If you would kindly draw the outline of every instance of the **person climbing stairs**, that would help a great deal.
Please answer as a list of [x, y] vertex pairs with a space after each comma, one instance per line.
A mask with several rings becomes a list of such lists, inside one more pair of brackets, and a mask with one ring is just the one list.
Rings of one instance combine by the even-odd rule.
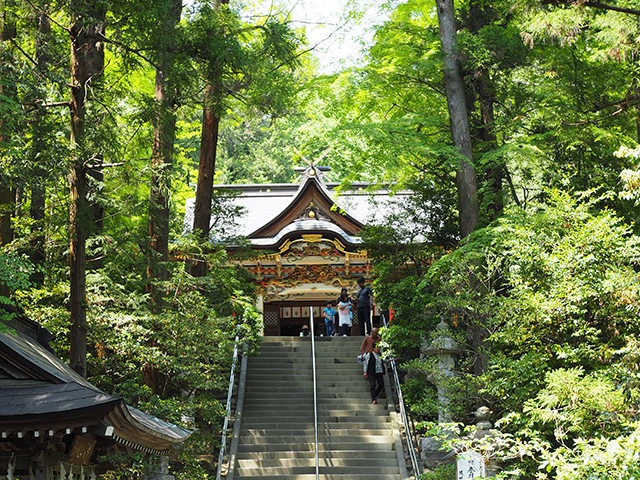
[[[259, 356], [249, 358], [237, 450], [232, 453], [233, 463], [227, 478], [260, 478], [264, 480], [288, 479], [293, 480], [311, 480], [316, 478], [313, 396], [313, 377], [310, 338], [286, 337], [266, 337], [261, 344]], [[361, 365], [355, 360], [360, 351], [361, 337], [326, 337], [316, 341], [319, 478], [323, 480], [401, 480], [401, 474], [388, 404], [383, 391], [377, 405], [371, 405], [369, 382], [363, 377]]]

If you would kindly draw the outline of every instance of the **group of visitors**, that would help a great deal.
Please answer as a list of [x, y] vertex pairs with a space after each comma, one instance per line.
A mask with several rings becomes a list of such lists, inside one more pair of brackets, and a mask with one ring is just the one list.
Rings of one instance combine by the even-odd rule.
[[357, 281], [359, 288], [356, 295], [356, 299], [350, 298], [347, 288], [343, 287], [339, 296], [336, 302], [337, 311], [333, 308], [335, 303], [329, 299], [326, 303], [326, 307], [323, 311], [327, 336], [350, 336], [353, 323], [353, 307], [355, 302], [357, 309], [357, 316], [359, 328], [359, 332], [361, 336], [368, 335], [371, 333], [371, 314], [373, 303], [373, 293], [371, 287], [365, 285], [365, 277], [359, 277]]
[[[363, 365], [364, 377], [369, 381], [371, 393], [372, 404], [377, 404], [378, 396], [384, 388], [384, 380], [385, 366], [381, 354], [380, 342], [382, 338], [378, 335], [378, 328], [372, 328], [371, 315], [373, 304], [373, 292], [370, 286], [366, 286], [364, 277], [359, 277], [357, 283], [359, 287], [354, 300], [349, 296], [347, 288], [343, 287], [335, 303], [336, 311], [333, 300], [328, 300], [323, 311], [323, 315], [327, 336], [350, 336], [353, 323], [353, 307], [356, 306], [359, 329], [359, 334], [363, 336], [367, 335], [362, 342], [359, 360]], [[308, 327], [304, 334], [308, 336]]]

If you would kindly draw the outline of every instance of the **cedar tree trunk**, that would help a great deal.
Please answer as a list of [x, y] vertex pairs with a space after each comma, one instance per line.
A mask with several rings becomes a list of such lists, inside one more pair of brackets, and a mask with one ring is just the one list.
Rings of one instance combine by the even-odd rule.
[[456, 175], [456, 183], [458, 194], [458, 201], [460, 220], [460, 232], [462, 238], [468, 236], [474, 229], [478, 221], [479, 215], [476, 180], [469, 124], [465, 99], [464, 84], [456, 55], [458, 49], [453, 0], [436, 0], [437, 11], [444, 66], [444, 83], [449, 113], [453, 144], [462, 155]]
[[148, 279], [147, 292], [156, 297], [153, 285], [153, 279], [165, 280], [167, 275], [167, 270], [169, 238], [169, 205], [170, 177], [172, 169], [176, 122], [175, 114], [174, 81], [167, 85], [167, 75], [171, 75], [174, 68], [175, 44], [175, 29], [180, 19], [182, 8], [182, 0], [172, 0], [170, 14], [163, 21], [161, 29], [169, 39], [165, 46], [164, 51], [159, 52], [159, 65], [156, 70], [155, 87], [155, 95], [156, 115], [154, 121], [154, 129], [152, 159], [153, 166], [152, 171], [148, 228], [151, 249], [156, 252], [156, 256], [150, 256], [147, 271]]
[[[84, 4], [80, 1], [76, 3], [78, 15], [69, 30], [71, 49], [71, 97], [70, 101], [72, 161], [70, 179], [70, 247], [69, 252], [70, 274], [70, 307], [71, 319], [70, 366], [81, 375], [86, 377], [86, 341], [87, 337], [86, 314], [86, 242], [88, 230], [92, 228], [92, 213], [87, 201], [87, 176], [89, 157], [89, 143], [85, 137], [86, 106], [88, 91], [87, 86], [98, 82], [103, 73], [104, 65], [104, 46], [102, 40], [105, 28], [105, 13], [97, 3]], [[91, 18], [91, 23], [84, 22]]]
[[[201, 241], [206, 244], [209, 238], [211, 217], [211, 208], [216, 157], [220, 118], [220, 103], [223, 95], [222, 80], [222, 67], [214, 62], [204, 94], [203, 111], [203, 123], [197, 187], [194, 211], [194, 221], [193, 230], [195, 234], [200, 236]], [[207, 263], [202, 259], [193, 259], [190, 268], [191, 275], [198, 277], [206, 275]], [[215, 5], [216, 10], [220, 9], [222, 5], [228, 5], [229, 0], [216, 0]]]

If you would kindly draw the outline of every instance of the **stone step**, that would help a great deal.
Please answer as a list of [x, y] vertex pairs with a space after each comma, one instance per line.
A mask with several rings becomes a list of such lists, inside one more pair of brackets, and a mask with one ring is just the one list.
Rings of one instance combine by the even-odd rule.
[[[265, 406], [265, 411], [286, 409], [289, 405], [296, 406], [300, 406], [309, 405], [311, 409], [313, 405], [313, 392], [285, 395], [269, 395], [265, 392], [260, 392], [260, 394], [246, 402], [244, 406], [251, 405], [257, 405], [261, 404]], [[368, 389], [365, 393], [351, 392], [333, 393], [317, 392], [317, 405], [329, 405], [346, 406], [363, 407], [371, 404], [370, 396], [370, 392]], [[378, 398], [385, 399], [384, 390]]]
[[[280, 443], [270, 443], [267, 449], [264, 444], [239, 443], [238, 448], [238, 452], [254, 452], [258, 453], [267, 451], [272, 452], [284, 451], [289, 452], [296, 452], [300, 451], [315, 452], [315, 442], [306, 442], [294, 443], [287, 441]], [[388, 441], [382, 442], [369, 442], [369, 437], [363, 437], [361, 441], [351, 442], [344, 442], [339, 445], [340, 451], [358, 451], [365, 452], [388, 451], [394, 450], [394, 444]], [[318, 452], [334, 452], [337, 446], [334, 442], [318, 442]]]
[[[294, 425], [302, 425], [306, 428], [307, 425], [313, 425], [314, 421], [313, 414], [306, 416], [277, 417], [267, 418], [258, 416], [250, 417], [250, 416], [243, 418], [241, 426], [244, 429], [264, 429], [295, 428]], [[388, 416], [373, 417], [366, 421], [361, 420], [366, 417], [351, 416], [335, 417], [318, 417], [318, 423], [322, 425], [322, 428], [331, 428], [331, 425], [339, 423], [353, 424], [362, 423], [361, 428], [378, 428], [382, 425], [390, 423]]]
[[[369, 411], [370, 409], [387, 410], [387, 404], [382, 396], [378, 400], [378, 405], [372, 405], [368, 395], [361, 398], [336, 400], [335, 398], [318, 399], [318, 410], [324, 409], [362, 410]], [[269, 410], [274, 411], [283, 410], [287, 411], [292, 409], [313, 411], [313, 398], [310, 396], [308, 401], [302, 402], [296, 402], [290, 401], [284, 408], [280, 399], [266, 399], [262, 402], [256, 399], [254, 399], [244, 405], [244, 411], [253, 412], [258, 411], [265, 415], [270, 415], [265, 411]]]
[[[251, 357], [248, 361], [248, 365], [255, 366], [268, 365], [274, 367], [279, 365], [283, 366], [292, 365], [306, 365], [311, 366], [313, 362], [311, 354], [305, 355], [294, 352], [274, 352], [271, 354], [262, 354], [257, 357]], [[324, 355], [316, 356], [316, 364], [337, 364], [346, 365], [351, 364], [358, 365], [357, 358], [361, 351], [358, 349], [351, 352], [346, 352], [342, 355]]]
[[[276, 394], [268, 394], [259, 389], [253, 391], [253, 393], [261, 397], [264, 401], [265, 409], [270, 408], [276, 410], [286, 410], [289, 403], [293, 405], [300, 404], [313, 405], [313, 396], [312, 392], [302, 393], [291, 393], [288, 395], [284, 392]], [[329, 393], [317, 392], [317, 398], [318, 404], [335, 404], [338, 409], [343, 405], [347, 406], [352, 405], [371, 404], [370, 394], [369, 390], [363, 390], [359, 392], [355, 391], [340, 393]], [[255, 405], [255, 401], [252, 400], [248, 405]]]
[[[261, 379], [247, 379], [247, 388], [252, 387], [257, 387], [266, 389], [273, 388], [283, 388], [287, 387], [299, 389], [304, 388], [313, 388], [313, 381], [308, 379], [304, 380], [287, 381], [281, 377], [277, 380]], [[341, 390], [360, 386], [369, 388], [369, 383], [363, 375], [361, 380], [360, 377], [355, 383], [353, 379], [337, 379], [331, 380], [318, 378], [316, 382], [317, 390], [326, 389], [331, 389], [335, 388]]]
[[[300, 430], [313, 429], [314, 425], [313, 419], [306, 423], [301, 422], [293, 424], [284, 422], [271, 424], [256, 418], [242, 422], [241, 431], [258, 430], [266, 430], [271, 431], [296, 429]], [[319, 419], [317, 427], [321, 430], [348, 429], [349, 430], [369, 430], [367, 429], [385, 430], [391, 428], [390, 422], [380, 420], [374, 423], [361, 421], [357, 422], [326, 422]]]
[[[349, 428], [339, 427], [339, 423], [337, 427], [325, 428], [318, 428], [318, 436], [334, 437], [349, 436], [373, 436], [378, 435], [382, 436], [391, 435], [392, 431], [390, 425], [381, 425], [377, 429], [374, 424], [368, 428]], [[267, 437], [271, 438], [276, 435], [293, 437], [300, 436], [310, 436], [315, 439], [315, 430], [312, 424], [308, 428], [303, 428], [297, 427], [288, 429], [241, 429], [241, 437], [249, 436], [252, 437]]]
[[[373, 420], [379, 417], [388, 417], [388, 411], [383, 408], [378, 408], [374, 410], [365, 409], [339, 410], [327, 408], [325, 409], [318, 409], [318, 418], [370, 418]], [[279, 413], [283, 418], [292, 417], [299, 418], [307, 416], [313, 416], [313, 409], [307, 409], [293, 410], [287, 409]], [[251, 410], [243, 411], [244, 418], [257, 417], [261, 417], [267, 419], [279, 418], [274, 415], [266, 415], [257, 409]], [[376, 408], [382, 405], [371, 405]]]
[[401, 474], [370, 474], [366, 473], [360, 474], [356, 473], [338, 474], [337, 473], [321, 474], [316, 478], [315, 469], [313, 474], [294, 474], [272, 475], [265, 475], [261, 474], [255, 475], [251, 475], [246, 473], [242, 474], [236, 474], [235, 477], [242, 478], [259, 478], [262, 480], [341, 480], [399, 480]]
[[[247, 385], [246, 390], [248, 393], [255, 394], [261, 397], [266, 396], [276, 397], [280, 396], [286, 399], [290, 397], [309, 395], [313, 396], [313, 390], [312, 386], [279, 386], [271, 388], [255, 385]], [[329, 388], [324, 390], [318, 389], [317, 396], [327, 398], [349, 398], [358, 397], [362, 391], [371, 391], [367, 384], [358, 380], [360, 384], [353, 384], [357, 387], [362, 387], [355, 391], [355, 388], [347, 389], [339, 389]]]
[[[299, 363], [312, 362], [313, 358], [310, 351], [306, 352], [286, 351], [275, 351], [263, 352], [255, 357], [249, 357], [249, 363], [274, 362], [279, 359], [281, 363]], [[360, 352], [360, 347], [353, 349], [344, 349], [344, 351], [328, 352], [316, 351], [316, 363], [323, 361], [327, 362], [346, 361], [355, 361]]]
[[[269, 337], [262, 342], [259, 355], [249, 358], [242, 418], [235, 457], [234, 476], [240, 478], [259, 478], [263, 480], [315, 480], [315, 437], [313, 403], [314, 399], [311, 342], [309, 338], [287, 337]], [[362, 366], [356, 363], [363, 337], [316, 337], [316, 358], [318, 441], [321, 480], [400, 480], [400, 472], [389, 408], [385, 400], [381, 399], [378, 405], [371, 405], [369, 383], [362, 375]]]
[[[313, 466], [272, 467], [246, 468], [242, 468], [238, 470], [238, 477], [259, 475], [263, 478], [270, 475], [284, 475], [315, 474], [315, 462]], [[399, 475], [399, 467], [383, 467], [373, 466], [369, 467], [361, 466], [356, 469], [361, 474], [394, 474]], [[348, 474], [354, 471], [354, 467], [328, 466], [320, 466], [319, 473], [328, 475], [343, 474]]]
[[[259, 362], [247, 363], [251, 368], [247, 375], [254, 375], [254, 371], [262, 375], [273, 370], [274, 374], [279, 372], [301, 374], [307, 371], [312, 371], [312, 361], [294, 361], [288, 362], [276, 357]], [[324, 369], [329, 372], [340, 371], [349, 371], [350, 368], [357, 368], [362, 369], [362, 365], [358, 363], [355, 355], [353, 358], [349, 357], [346, 362], [339, 359], [334, 359], [321, 362], [316, 362], [316, 370], [320, 372]]]
[[[262, 419], [256, 418], [254, 419], [248, 419], [242, 423], [241, 431], [258, 430], [276, 431], [279, 430], [303, 429], [314, 426], [313, 418], [305, 423], [296, 420], [275, 422]], [[331, 429], [335, 427], [337, 429], [341, 428], [353, 430], [356, 429], [367, 429], [384, 430], [391, 427], [390, 422], [379, 421], [373, 422], [352, 422], [348, 421], [342, 422], [328, 421], [324, 421], [325, 419], [318, 419], [319, 429]], [[337, 427], [338, 423], [341, 426]]]
[[[384, 451], [378, 450], [373, 451], [361, 450], [334, 450], [329, 452], [319, 451], [319, 457], [322, 458], [326, 455], [336, 459], [354, 459], [363, 460], [382, 459], [386, 461], [397, 461], [397, 453], [393, 450], [388, 450]], [[306, 459], [315, 459], [315, 449], [307, 451], [271, 451], [247, 452], [237, 453], [237, 459]]]
[[[314, 444], [315, 440], [315, 435], [293, 436], [280, 436], [258, 437], [246, 435], [241, 435], [240, 440], [243, 445], [269, 445], [281, 443], [305, 443]], [[389, 439], [387, 435], [363, 436], [357, 436], [349, 435], [339, 440], [330, 435], [322, 436], [318, 435], [318, 443], [325, 443], [332, 446], [336, 449], [336, 442], [340, 441], [339, 446], [360, 442], [362, 449], [366, 449], [370, 444], [389, 444]]]
[[[343, 458], [331, 456], [320, 458], [318, 463], [320, 467], [376, 467], [393, 468], [398, 469], [397, 462], [397, 458], [394, 454], [393, 458]], [[270, 459], [257, 458], [253, 459], [242, 459], [238, 460], [239, 466], [244, 469], [268, 467], [315, 467], [315, 455], [304, 458], [292, 458]]]

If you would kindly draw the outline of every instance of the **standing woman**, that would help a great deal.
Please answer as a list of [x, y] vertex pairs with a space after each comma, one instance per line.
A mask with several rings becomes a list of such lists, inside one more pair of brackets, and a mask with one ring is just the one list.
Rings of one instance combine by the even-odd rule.
[[346, 292], [341, 294], [338, 304], [340, 335], [344, 336], [346, 337], [348, 331], [352, 325], [351, 316], [350, 314], [351, 302]]
[[371, 312], [373, 305], [373, 291], [369, 286], [365, 286], [365, 278], [362, 276], [358, 278], [357, 282], [360, 288], [357, 293], [358, 305], [357, 310], [358, 314], [359, 332], [361, 336], [365, 336], [365, 324], [366, 326], [366, 335], [370, 335], [372, 326], [371, 323]]
[[385, 367], [381, 355], [380, 344], [375, 344], [372, 351], [364, 354], [364, 361], [363, 365], [364, 373], [364, 377], [369, 380], [371, 394], [372, 404], [377, 404], [377, 399], [384, 387], [384, 379]]

